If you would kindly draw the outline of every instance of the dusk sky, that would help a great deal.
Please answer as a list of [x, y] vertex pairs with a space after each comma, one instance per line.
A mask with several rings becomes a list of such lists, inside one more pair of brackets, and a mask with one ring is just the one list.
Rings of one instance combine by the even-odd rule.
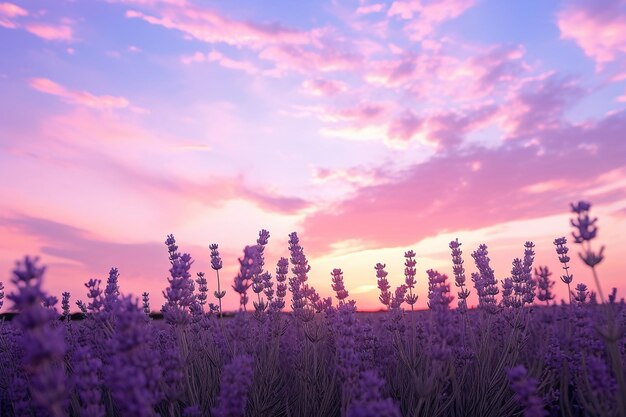
[[[279, 256], [287, 256], [288, 233], [297, 231], [312, 268], [308, 278], [322, 296], [332, 295], [330, 270], [342, 267], [348, 291], [360, 309], [379, 309], [374, 264], [386, 262], [392, 286], [404, 283], [404, 252], [413, 248], [417, 254], [419, 308], [427, 304], [427, 269], [434, 268], [453, 277], [448, 242], [460, 238], [468, 276], [475, 270], [470, 253], [486, 242], [498, 280], [510, 275], [512, 258], [523, 256], [524, 242], [531, 239], [537, 246], [536, 264], [551, 267], [558, 299], [567, 298], [552, 240], [569, 236], [574, 284], [582, 281], [596, 290], [589, 270], [579, 261], [571, 236], [569, 202], [590, 200], [600, 229], [594, 246], [606, 245], [606, 260], [598, 266], [605, 292], [616, 286], [620, 297], [626, 295], [626, 1], [465, 0], [343, 1], [65, 0], [0, 2], [0, 279], [11, 292], [10, 273], [16, 259], [37, 254], [48, 267], [45, 288], [58, 297], [67, 289], [74, 300], [87, 298], [83, 283], [92, 277], [105, 280], [112, 265], [119, 268], [122, 293], [150, 292], [153, 310], [161, 307], [168, 274], [166, 235], [174, 234], [181, 250], [195, 257], [191, 272], [205, 271], [211, 294], [216, 287], [207, 245], [218, 242], [224, 263], [223, 283], [229, 290], [245, 245], [254, 243], [262, 227], [271, 232], [265, 263], [273, 273]], [[236, 309], [239, 297], [230, 289], [225, 298], [225, 309]], [[478, 300], [472, 286], [471, 305]]]

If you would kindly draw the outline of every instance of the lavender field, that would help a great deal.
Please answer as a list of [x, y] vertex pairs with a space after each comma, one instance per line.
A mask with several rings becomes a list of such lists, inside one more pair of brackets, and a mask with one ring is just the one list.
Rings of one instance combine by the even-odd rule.
[[[393, 286], [383, 264], [373, 264], [371, 280], [378, 283], [381, 312], [360, 312], [345, 286], [341, 269], [330, 270], [330, 280], [336, 299], [322, 298], [306, 279], [311, 267], [297, 233], [289, 234], [289, 258], [281, 257], [274, 268], [263, 255], [271, 234], [262, 229], [255, 244], [246, 246], [234, 281], [219, 275], [223, 266], [217, 243], [209, 246], [213, 275], [191, 270], [194, 262], [170, 234], [165, 242], [171, 264], [161, 319], [154, 318], [148, 292], [140, 299], [124, 292], [117, 268], [112, 268], [105, 283], [93, 278], [86, 283], [87, 296], [62, 293], [59, 312], [58, 297], [45, 292], [45, 267], [29, 256], [17, 263], [10, 280], [15, 290], [6, 296], [8, 310], [17, 313], [0, 322], [0, 415], [5, 416], [99, 417], [108, 416], [219, 417], [254, 416], [367, 417], [390, 416], [626, 416], [625, 343], [626, 306], [614, 289], [604, 293], [596, 267], [603, 261], [603, 248], [594, 247], [598, 220], [589, 216], [591, 205], [582, 201], [572, 206], [573, 238], [556, 237], [554, 250], [563, 270], [552, 272], [534, 262], [534, 243], [520, 245], [521, 258], [513, 259], [510, 275], [492, 270], [487, 245], [464, 251], [458, 239], [449, 244], [454, 277], [417, 267], [417, 253], [408, 250], [404, 255], [405, 275], [402, 285]], [[234, 315], [221, 311], [221, 301], [227, 291], [236, 292], [241, 306]], [[425, 294], [427, 277], [428, 311], [413, 310], [419, 294]], [[556, 285], [568, 286], [569, 300], [555, 300], [552, 289]], [[468, 307], [467, 298], [474, 290], [480, 299], [477, 307]], [[579, 275], [595, 277], [589, 285], [575, 278]]]

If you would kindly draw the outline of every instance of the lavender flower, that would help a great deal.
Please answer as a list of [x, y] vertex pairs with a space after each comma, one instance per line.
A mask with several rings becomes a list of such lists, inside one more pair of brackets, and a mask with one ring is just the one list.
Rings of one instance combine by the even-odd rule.
[[578, 302], [580, 304], [584, 304], [587, 300], [588, 295], [589, 297], [589, 293], [587, 287], [584, 283], [578, 283], [575, 289], [577, 293], [574, 293], [574, 300]]
[[390, 398], [384, 398], [382, 394], [385, 382], [372, 370], [361, 372], [358, 384], [357, 394], [348, 409], [346, 416], [349, 417], [402, 417], [399, 408]]
[[470, 292], [465, 286], [466, 279], [465, 275], [464, 262], [462, 258], [461, 243], [458, 243], [458, 237], [455, 241], [451, 241], [449, 245], [451, 251], [453, 266], [453, 271], [455, 278], [455, 286], [459, 288], [459, 292], [457, 293], [458, 299], [458, 308], [461, 313], [464, 313], [467, 309], [467, 299], [470, 293]]
[[537, 285], [532, 276], [532, 264], [533, 266], [535, 252], [534, 251], [535, 246], [533, 242], [527, 241], [524, 246], [525, 246], [522, 268], [522, 274], [523, 280], [521, 296], [522, 296], [522, 302], [526, 304], [532, 304], [534, 300], [536, 287]]
[[222, 316], [222, 303], [221, 299], [224, 297], [226, 292], [221, 289], [219, 274], [219, 270], [222, 269], [222, 261], [218, 249], [218, 244], [212, 244], [208, 246], [211, 251], [211, 267], [216, 271], [217, 279], [217, 289], [214, 293], [214, 295], [218, 300], [219, 309], [220, 317]]
[[4, 286], [2, 282], [0, 282], [0, 309], [1, 309], [3, 305], [4, 293]]
[[65, 321], [69, 321], [70, 315], [70, 293], [68, 292], [63, 292], [62, 295], [62, 305], [63, 317]]
[[413, 312], [414, 308], [414, 305], [417, 301], [418, 297], [417, 294], [413, 294], [413, 289], [416, 283], [415, 278], [416, 272], [415, 265], [416, 267], [415, 252], [411, 250], [404, 253], [405, 261], [405, 282], [409, 292], [405, 299], [406, 303], [410, 305]]
[[206, 304], [208, 290], [207, 281], [203, 272], [197, 272], [197, 277], [196, 282], [198, 285], [198, 291], [200, 293], [195, 296], [199, 304], [202, 308]]
[[577, 214], [577, 220], [570, 220], [572, 226], [578, 230], [572, 233], [576, 243], [581, 243], [595, 239], [598, 229], [595, 225], [598, 219], [596, 218], [591, 219], [589, 216], [589, 212], [591, 207], [590, 203], [584, 201], [580, 201], [575, 205], [571, 203], [572, 212]]
[[[289, 278], [289, 287], [292, 293], [292, 307], [295, 315], [304, 321], [312, 318], [313, 310], [309, 306], [311, 295], [315, 294], [306, 283], [308, 279], [307, 275], [311, 268], [305, 255], [303, 247], [299, 243], [299, 239], [296, 232], [292, 232], [289, 236], [289, 248], [291, 259], [293, 277]], [[312, 302], [315, 303], [315, 296]]]
[[185, 253], [173, 259], [168, 280], [169, 285], [163, 293], [166, 303], [162, 308], [165, 320], [171, 324], [183, 324], [187, 323], [189, 317], [188, 308], [195, 299], [193, 292], [194, 286], [189, 271], [193, 262], [189, 254]]
[[276, 297], [271, 303], [270, 307], [273, 312], [278, 312], [284, 308], [285, 304], [284, 298], [286, 297], [287, 291], [287, 286], [286, 282], [287, 278], [289, 262], [287, 258], [282, 257], [277, 261], [276, 274], [276, 279], [277, 283], [276, 290]]
[[[110, 342], [110, 350], [104, 370], [105, 380], [120, 415], [143, 417], [157, 417], [154, 408], [155, 404], [162, 399], [162, 392], [159, 387], [160, 376], [162, 372], [158, 355], [154, 355], [150, 348], [152, 337], [152, 331], [145, 321], [145, 315], [133, 299], [129, 297], [120, 297], [115, 304], [113, 312], [116, 318], [113, 336]], [[176, 257], [175, 262], [181, 261]]]
[[212, 414], [216, 417], [243, 417], [245, 414], [247, 400], [250, 388], [252, 386], [254, 374], [254, 363], [252, 358], [247, 355], [240, 355], [234, 357], [232, 361], [223, 368], [220, 386], [220, 391], [217, 400], [216, 405], [212, 410]]
[[400, 309], [402, 303], [405, 301], [407, 289], [407, 286], [403, 284], [397, 287], [389, 305], [391, 310], [396, 310]]
[[450, 286], [446, 283], [448, 276], [431, 269], [427, 271], [429, 285], [428, 300], [429, 298], [428, 305], [431, 310], [445, 310], [449, 308], [449, 305], [453, 298], [452, 296], [448, 295], [450, 291]]
[[551, 290], [554, 285], [554, 281], [549, 278], [552, 274], [546, 266], [540, 266], [534, 270], [538, 289], [537, 297], [540, 301], [545, 302], [549, 305], [549, 301], [554, 299], [555, 297]]
[[175, 240], [174, 236], [172, 234], [168, 234], [165, 243], [168, 248], [169, 259], [172, 264], [180, 255], [178, 252], [178, 247]]
[[479, 271], [477, 275], [472, 274], [472, 278], [475, 284], [478, 296], [479, 296], [479, 305], [488, 312], [493, 314], [497, 312], [497, 306], [495, 297], [499, 292], [493, 269], [490, 267], [487, 246], [485, 244], [481, 244], [478, 249], [471, 254]]
[[82, 300], [78, 300], [77, 299], [76, 304], [81, 312], [84, 314], [87, 314], [88, 310], [87, 306], [85, 304]]
[[603, 303], [605, 302], [604, 296], [597, 274], [595, 267], [604, 259], [604, 246], [602, 246], [598, 252], [592, 251], [591, 242], [596, 236], [598, 228], [595, 224], [598, 219], [596, 218], [590, 219], [589, 214], [591, 204], [584, 201], [580, 201], [575, 205], [571, 203], [572, 212], [577, 214], [576, 220], [571, 219], [571, 224], [576, 230], [572, 234], [576, 243], [583, 245], [583, 253], [579, 253], [580, 259], [593, 270], [593, 274], [597, 289]]
[[339, 301], [341, 305], [348, 296], [348, 292], [345, 288], [343, 280], [343, 273], [341, 269], [336, 268], [331, 272], [332, 278], [332, 290], [336, 292], [336, 297]]
[[385, 305], [389, 308], [391, 304], [392, 296], [390, 289], [390, 285], [386, 277], [388, 274], [385, 270], [386, 264], [377, 263], [375, 267], [376, 271], [376, 275], [378, 279], [378, 287], [381, 293], [379, 296], [379, 299], [383, 305]]
[[66, 415], [65, 409], [67, 397], [65, 369], [63, 365], [66, 347], [62, 329], [53, 325], [57, 317], [56, 311], [45, 308], [41, 304], [47, 297], [41, 288], [45, 267], [37, 267], [38, 258], [25, 257], [23, 262], [17, 262], [11, 281], [17, 290], [6, 297], [14, 303], [14, 308], [20, 313], [15, 320], [16, 324], [22, 333], [22, 342], [24, 349], [22, 360], [22, 365], [30, 377], [30, 393], [36, 404], [46, 410], [55, 417]]
[[536, 379], [529, 377], [526, 369], [522, 364], [507, 370], [507, 376], [511, 388], [515, 394], [515, 398], [516, 400], [524, 410], [524, 417], [543, 417], [547, 416], [547, 412], [544, 407], [543, 403], [537, 392], [537, 383]]
[[90, 312], [95, 313], [99, 312], [103, 308], [102, 291], [100, 287], [101, 280], [94, 279], [90, 279], [85, 285], [88, 290], [87, 297], [91, 300], [87, 306], [87, 308]]
[[142, 309], [146, 315], [149, 315], [151, 310], [150, 311], [149, 294], [148, 292], [143, 292], [142, 295]]
[[238, 274], [235, 278], [232, 286], [233, 290], [240, 295], [240, 308], [245, 310], [247, 302], [248, 302], [247, 291], [251, 284], [251, 280], [253, 277], [256, 270], [256, 263], [259, 259], [257, 255], [258, 246], [246, 246], [244, 249], [244, 258], [239, 258], [240, 270]]
[[80, 346], [75, 349], [73, 359], [74, 379], [74, 383], [80, 402], [80, 413], [81, 417], [104, 417], [106, 413], [101, 396], [101, 382], [102, 362], [98, 357], [94, 355], [88, 347], [84, 346]]
[[117, 268], [110, 268], [109, 276], [107, 280], [107, 284], [105, 288], [104, 295], [104, 306], [105, 310], [110, 311], [112, 308], [112, 306], [119, 296], [120, 294], [119, 284], [118, 283], [119, 273]]
[[573, 276], [569, 272], [569, 264], [570, 258], [567, 254], [569, 249], [566, 245], [568, 240], [564, 237], [554, 239], [554, 244], [556, 247], [556, 251], [560, 262], [563, 266], [565, 273], [560, 278], [568, 287], [569, 300], [571, 305], [571, 293], [570, 284], [573, 280]]

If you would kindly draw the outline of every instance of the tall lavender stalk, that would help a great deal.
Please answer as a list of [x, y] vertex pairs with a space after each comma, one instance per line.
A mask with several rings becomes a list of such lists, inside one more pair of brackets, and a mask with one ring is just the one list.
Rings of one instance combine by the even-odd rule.
[[218, 248], [218, 244], [214, 243], [209, 245], [209, 248], [211, 252], [211, 268], [216, 271], [217, 279], [217, 289], [214, 293], [214, 296], [218, 299], [219, 307], [219, 312], [221, 318], [223, 316], [222, 305], [222, 299], [225, 295], [225, 291], [222, 291], [220, 283], [219, 270], [222, 269], [222, 261], [219, 252]]
[[416, 283], [415, 277], [416, 273], [415, 265], [416, 267], [415, 253], [412, 249], [404, 254], [405, 260], [405, 271], [404, 269], [405, 277], [405, 283], [408, 289], [409, 294], [406, 297], [406, 303], [410, 305], [412, 311], [414, 311], [414, 305], [418, 298], [417, 294], [412, 293]]
[[453, 266], [453, 271], [455, 278], [455, 286], [459, 288], [459, 292], [457, 293], [458, 299], [458, 308], [461, 313], [465, 313], [467, 310], [467, 299], [470, 293], [470, 292], [465, 286], [466, 279], [464, 265], [463, 267], [464, 262], [462, 258], [462, 250], [460, 249], [461, 243], [458, 243], [458, 237], [455, 241], [451, 241], [449, 245], [451, 251]]
[[61, 328], [53, 325], [58, 316], [55, 310], [51, 308], [44, 308], [41, 303], [48, 297], [41, 287], [45, 268], [37, 266], [38, 258], [25, 257], [23, 262], [17, 262], [11, 281], [17, 290], [6, 297], [14, 303], [14, 309], [19, 312], [15, 322], [22, 333], [22, 342], [24, 349], [22, 364], [30, 378], [30, 392], [33, 399], [38, 405], [55, 417], [67, 416], [66, 403], [67, 399], [66, 380], [64, 361], [66, 346]]
[[571, 294], [572, 294], [571, 290], [570, 285], [573, 280], [573, 275], [569, 271], [569, 264], [570, 258], [567, 254], [569, 249], [566, 245], [568, 240], [564, 237], [554, 239], [555, 248], [558, 256], [559, 261], [563, 266], [564, 274], [560, 277], [562, 281], [567, 285], [568, 289], [569, 302], [571, 305], [572, 299]]

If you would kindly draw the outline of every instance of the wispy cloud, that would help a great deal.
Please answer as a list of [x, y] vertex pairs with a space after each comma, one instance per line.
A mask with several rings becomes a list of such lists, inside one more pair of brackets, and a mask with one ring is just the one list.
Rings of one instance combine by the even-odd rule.
[[119, 96], [114, 96], [106, 95], [98, 96], [88, 92], [82, 91], [73, 91], [53, 81], [46, 78], [34, 78], [29, 81], [31, 88], [43, 93], [59, 97], [72, 104], [98, 109], [120, 109], [129, 107], [130, 103], [126, 98]]

